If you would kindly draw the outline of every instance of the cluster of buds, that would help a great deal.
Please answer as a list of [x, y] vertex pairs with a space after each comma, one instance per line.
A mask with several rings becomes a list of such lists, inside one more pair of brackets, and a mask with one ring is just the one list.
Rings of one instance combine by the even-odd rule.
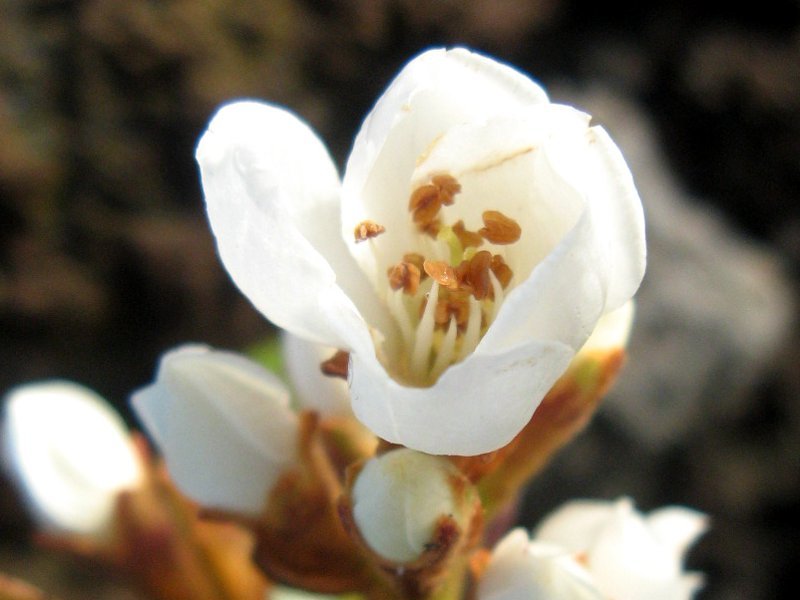
[[[252, 101], [229, 103], [214, 116], [197, 149], [208, 213], [222, 260], [237, 285], [263, 314], [281, 328], [285, 379], [246, 356], [197, 345], [179, 347], [163, 355], [153, 382], [132, 395], [132, 407], [160, 450], [170, 480], [150, 457], [118, 451], [132, 467], [102, 482], [82, 450], [46, 447], [78, 431], [54, 422], [55, 441], [45, 443], [33, 433], [27, 400], [11, 398], [5, 420], [12, 467], [35, 508], [53, 520], [94, 530], [101, 520], [116, 530], [94, 553], [136, 566], [135, 552], [152, 552], [155, 530], [169, 558], [137, 566], [157, 598], [223, 598], [282, 597], [281, 585], [316, 594], [352, 594], [371, 599], [438, 599], [593, 598], [624, 600], [689, 598], [699, 585], [699, 576], [682, 573], [683, 552], [704, 529], [704, 517], [686, 509], [664, 509], [643, 518], [628, 501], [569, 505], [544, 522], [534, 537], [516, 529], [495, 544], [525, 485], [587, 423], [621, 367], [633, 313], [632, 299], [645, 271], [643, 210], [627, 166], [610, 137], [583, 112], [551, 102], [538, 84], [509, 67], [463, 49], [426, 51], [407, 65], [376, 104], [359, 132], [341, 181], [324, 145], [303, 121], [280, 107]], [[76, 507], [84, 496], [99, 498], [91, 527], [54, 502], [51, 488], [60, 477], [75, 489]], [[114, 442], [95, 440], [93, 447], [128, 447], [128, 438], [114, 422]], [[227, 526], [244, 536], [234, 552], [219, 528]], [[58, 476], [38, 474], [46, 465]]]

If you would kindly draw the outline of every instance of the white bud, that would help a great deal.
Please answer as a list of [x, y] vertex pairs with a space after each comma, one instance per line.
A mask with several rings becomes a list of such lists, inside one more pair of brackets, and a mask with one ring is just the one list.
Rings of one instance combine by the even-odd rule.
[[132, 398], [133, 407], [163, 453], [171, 477], [183, 492], [205, 506], [256, 514], [264, 507], [270, 490], [283, 470], [294, 463], [296, 455], [297, 419], [289, 406], [289, 394], [278, 378], [257, 364], [236, 353], [218, 351], [202, 346], [184, 346], [163, 355], [154, 384], [135, 392]]
[[352, 490], [353, 514], [355, 522], [366, 543], [379, 555], [391, 561], [403, 563], [413, 561], [421, 555], [434, 536], [436, 524], [442, 516], [453, 516], [458, 520], [465, 515], [465, 503], [452, 486], [460, 474], [447, 459], [421, 453], [408, 449], [398, 449], [369, 460], [358, 475]]
[[67, 381], [50, 381], [24, 385], [14, 389], [7, 395], [2, 426], [5, 460], [5, 466], [29, 502], [34, 515], [44, 527], [82, 534], [102, 534], [110, 522], [117, 494], [122, 490], [135, 488], [142, 476], [142, 469], [122, 419], [102, 398], [87, 388]]

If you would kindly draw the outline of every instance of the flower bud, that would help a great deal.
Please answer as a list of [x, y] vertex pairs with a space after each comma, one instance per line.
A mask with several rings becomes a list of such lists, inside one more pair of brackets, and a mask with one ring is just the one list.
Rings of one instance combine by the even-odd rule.
[[297, 419], [289, 406], [289, 394], [277, 377], [243, 356], [199, 346], [184, 346], [163, 355], [154, 383], [136, 392], [132, 398], [133, 408], [161, 449], [171, 476], [180, 490], [204, 506], [254, 514], [259, 513], [265, 504], [270, 490], [283, 470], [294, 463], [296, 455]]
[[24, 385], [14, 389], [7, 395], [2, 428], [5, 465], [27, 500], [35, 516], [43, 526], [65, 532], [101, 535], [109, 525], [118, 492], [136, 487], [142, 479], [142, 468], [122, 419], [103, 399], [89, 389], [67, 381], [51, 381]]
[[707, 518], [699, 512], [681, 507], [667, 507], [654, 511], [646, 516], [636, 511], [630, 499], [623, 498], [614, 502], [596, 501], [573, 501], [558, 509], [541, 523], [535, 534], [535, 540], [555, 544], [570, 552], [579, 553], [584, 559], [588, 570], [605, 596], [623, 600], [686, 600], [692, 597], [702, 584], [701, 574], [684, 572], [682, 566], [683, 556], [687, 549], [707, 528]]
[[407, 563], [418, 559], [434, 542], [438, 526], [443, 518], [454, 519], [463, 532], [467, 529], [475, 509], [475, 499], [468, 484], [453, 465], [445, 458], [432, 456], [407, 449], [398, 449], [369, 460], [358, 474], [352, 489], [352, 509], [354, 521], [363, 539], [372, 550], [383, 558], [396, 563]]
[[595, 587], [590, 576], [572, 555], [557, 547], [545, 543], [531, 542], [527, 533], [523, 529], [519, 528], [512, 531], [501, 540], [493, 552], [479, 585], [477, 596], [478, 600], [516, 600], [524, 598], [539, 599], [578, 600], [606, 600]]

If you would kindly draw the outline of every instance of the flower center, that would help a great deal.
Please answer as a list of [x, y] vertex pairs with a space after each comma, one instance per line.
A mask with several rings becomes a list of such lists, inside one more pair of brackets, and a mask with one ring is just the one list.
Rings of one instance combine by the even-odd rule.
[[[386, 271], [387, 288], [384, 297], [402, 336], [402, 350], [391, 366], [392, 376], [408, 384], [422, 386], [432, 385], [445, 369], [471, 353], [496, 317], [514, 273], [505, 261], [503, 247], [518, 242], [522, 233], [519, 223], [495, 209], [482, 212], [483, 227], [475, 231], [468, 230], [462, 219], [448, 224], [442, 214], [442, 206], [452, 206], [461, 190], [461, 184], [450, 174], [438, 174], [411, 192], [408, 207], [412, 221], [419, 234], [416, 247], [403, 254]], [[384, 226], [365, 220], [355, 228], [354, 234], [357, 242], [376, 237], [385, 231]], [[485, 241], [492, 245], [492, 251], [480, 249]]]

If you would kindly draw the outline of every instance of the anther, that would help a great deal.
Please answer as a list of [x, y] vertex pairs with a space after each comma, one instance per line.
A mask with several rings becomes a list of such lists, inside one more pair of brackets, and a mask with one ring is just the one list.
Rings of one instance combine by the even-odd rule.
[[421, 277], [420, 269], [414, 264], [410, 262], [403, 261], [389, 268], [387, 272], [391, 289], [395, 290], [402, 289], [406, 294], [413, 295], [417, 293]]
[[454, 269], [444, 261], [436, 261], [424, 260], [423, 267], [425, 272], [442, 286], [454, 290], [459, 288], [459, 281], [456, 273]]
[[513, 272], [509, 266], [505, 262], [501, 255], [494, 255], [492, 258], [490, 268], [493, 273], [504, 290], [508, 286], [513, 276]]
[[470, 247], [478, 247], [483, 244], [483, 239], [478, 233], [466, 230], [463, 220], [458, 220], [452, 227], [453, 232], [460, 242], [463, 249]]
[[322, 373], [328, 376], [337, 377], [347, 379], [348, 375], [349, 359], [349, 353], [345, 351], [339, 350], [330, 358], [320, 364], [320, 366]]
[[354, 232], [355, 242], [358, 243], [377, 236], [385, 232], [385, 227], [370, 220], [364, 220], [355, 227]]
[[521, 228], [517, 222], [498, 211], [486, 211], [481, 215], [485, 226], [478, 231], [481, 236], [493, 244], [510, 244], [516, 242], [521, 237]]

